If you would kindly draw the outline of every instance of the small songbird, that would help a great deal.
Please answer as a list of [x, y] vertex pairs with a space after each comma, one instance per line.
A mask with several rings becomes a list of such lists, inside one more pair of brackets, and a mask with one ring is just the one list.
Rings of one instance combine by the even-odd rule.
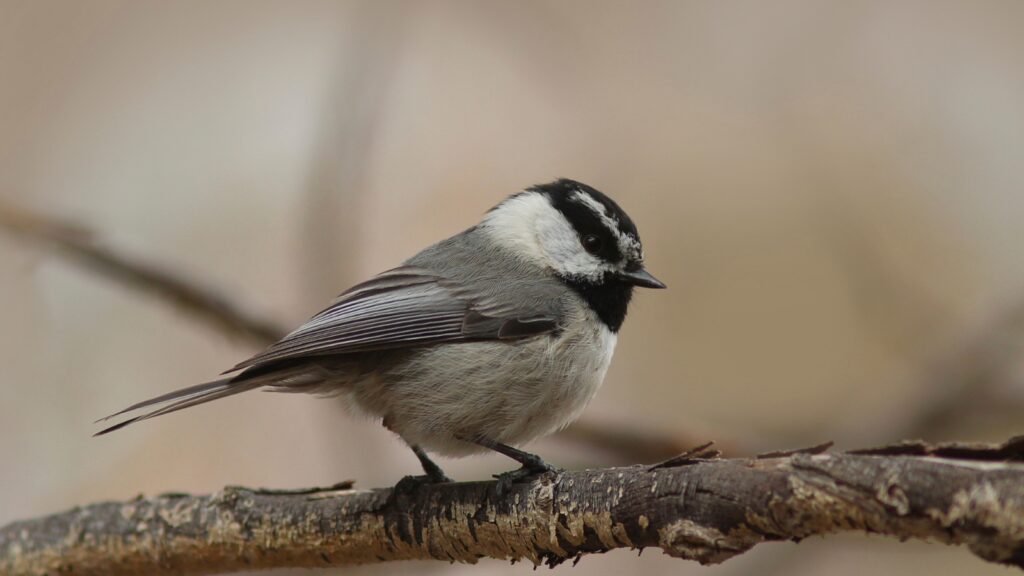
[[491, 209], [477, 225], [427, 248], [401, 265], [350, 288], [319, 314], [265, 350], [224, 373], [233, 375], [139, 402], [103, 420], [148, 407], [158, 407], [97, 432], [99, 436], [129, 424], [254, 389], [342, 396], [354, 410], [377, 417], [413, 449], [427, 475], [420, 481], [450, 482], [426, 452], [458, 457], [491, 449], [518, 461], [523, 468], [499, 476], [508, 483], [554, 469], [538, 456], [513, 447], [562, 429], [579, 416], [604, 379], [634, 287], [666, 288], [644, 268], [642, 247], [635, 223], [613, 200], [591, 187], [565, 178], [516, 193]]

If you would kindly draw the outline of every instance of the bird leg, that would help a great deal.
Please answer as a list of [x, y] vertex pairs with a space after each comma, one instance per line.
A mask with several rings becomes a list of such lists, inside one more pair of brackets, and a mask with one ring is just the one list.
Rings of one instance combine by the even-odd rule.
[[436, 463], [432, 461], [421, 447], [414, 445], [409, 445], [419, 460], [427, 478], [432, 483], [442, 483], [453, 482]]
[[499, 495], [510, 489], [513, 484], [533, 476], [549, 472], [557, 472], [561, 470], [544, 461], [540, 456], [526, 452], [481, 436], [458, 439], [473, 443], [500, 453], [520, 463], [522, 468], [493, 476], [498, 480], [496, 488]]
[[425, 451], [418, 446], [410, 444], [410, 447], [418, 458], [425, 473], [424, 475], [408, 475], [402, 478], [396, 485], [392, 493], [392, 497], [396, 497], [400, 494], [409, 494], [416, 491], [416, 489], [422, 486], [443, 483], [453, 482], [453, 480], [446, 476], [442, 469], [428, 457]]
[[[420, 446], [410, 443], [403, 438], [419, 460], [425, 474], [420, 476], [411, 475], [403, 477], [396, 486], [396, 491], [409, 491], [420, 485], [453, 482], [436, 463], [431, 460], [427, 454]], [[386, 429], [401, 436], [391, 425], [389, 418], [385, 417], [382, 423]]]

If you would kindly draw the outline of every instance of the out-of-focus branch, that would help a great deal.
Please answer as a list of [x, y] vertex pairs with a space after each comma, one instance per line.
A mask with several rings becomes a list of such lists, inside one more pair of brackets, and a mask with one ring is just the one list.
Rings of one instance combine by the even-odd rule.
[[[1024, 313], [1024, 292], [978, 318], [972, 318], [973, 326], [952, 329], [960, 323], [951, 305], [934, 285], [887, 261], [878, 240], [867, 233], [872, 227], [856, 220], [858, 210], [842, 201], [842, 195], [815, 198], [820, 212], [818, 220], [823, 237], [835, 253], [835, 261], [846, 271], [845, 280], [859, 315], [874, 331], [877, 340], [905, 355], [916, 356], [922, 367], [915, 383], [920, 390], [911, 406], [879, 411], [868, 427], [859, 413], [852, 421], [843, 421], [826, 433], [867, 443], [895, 437], [919, 437], [937, 439], [949, 436], [958, 425], [979, 416], [990, 422], [995, 417], [1018, 418], [1024, 403]], [[935, 335], [954, 334], [955, 340], [948, 341]], [[805, 151], [810, 158], [815, 157], [815, 148], [809, 146]]]
[[119, 282], [132, 289], [149, 293], [176, 306], [193, 317], [231, 336], [244, 338], [260, 347], [280, 339], [287, 331], [272, 321], [244, 311], [212, 289], [205, 288], [179, 274], [131, 257], [110, 247], [102, 245], [88, 229], [77, 224], [58, 220], [6, 204], [0, 204], [0, 227], [30, 241], [53, 248], [59, 255], [66, 257], [101, 275]]
[[979, 417], [989, 421], [999, 418], [1019, 418], [1024, 403], [1024, 299], [1001, 307], [971, 330], [966, 330], [959, 340], [946, 347], [946, 352], [929, 364], [922, 382], [927, 386], [925, 399], [914, 418], [899, 432], [918, 437], [934, 437], [942, 434], [957, 422]]
[[493, 482], [449, 483], [396, 492], [390, 490], [356, 491], [345, 488], [293, 493], [230, 488], [209, 496], [170, 495], [94, 504], [43, 518], [16, 522], [0, 529], [0, 572], [12, 574], [201, 574], [282, 567], [321, 567], [415, 559], [430, 559], [474, 563], [481, 558], [522, 559], [553, 565], [587, 554], [621, 548], [659, 547], [667, 554], [708, 564], [723, 561], [762, 543], [851, 530], [964, 545], [984, 560], [1024, 567], [1024, 439], [1000, 445], [928, 445], [913, 443], [857, 452], [822, 454], [819, 449], [778, 453], [757, 458], [720, 460], [698, 453], [651, 467], [640, 466], [548, 474], [499, 494]]
[[[698, 428], [681, 430], [668, 430], [663, 426], [648, 426], [641, 422], [630, 422], [604, 417], [585, 416], [556, 435], [557, 439], [586, 447], [588, 452], [603, 453], [606, 457], [599, 461], [618, 465], [639, 462], [657, 462], [706, 441], [711, 435], [710, 431], [705, 432]], [[733, 455], [752, 455], [757, 449], [747, 444], [730, 438], [723, 442], [716, 441], [716, 445], [725, 453]]]

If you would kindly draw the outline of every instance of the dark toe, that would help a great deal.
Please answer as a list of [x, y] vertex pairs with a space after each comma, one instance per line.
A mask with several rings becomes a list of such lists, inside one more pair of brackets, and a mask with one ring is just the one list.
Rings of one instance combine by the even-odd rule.
[[520, 483], [546, 473], [556, 473], [561, 470], [542, 461], [538, 464], [529, 467], [525, 466], [518, 469], [492, 476], [496, 479], [496, 491], [499, 496], [511, 490], [514, 484]]
[[411, 475], [403, 477], [395, 486], [393, 490], [396, 493], [409, 493], [414, 492], [420, 488], [420, 487], [449, 482], [453, 480], [442, 474], [438, 476], [432, 475]]

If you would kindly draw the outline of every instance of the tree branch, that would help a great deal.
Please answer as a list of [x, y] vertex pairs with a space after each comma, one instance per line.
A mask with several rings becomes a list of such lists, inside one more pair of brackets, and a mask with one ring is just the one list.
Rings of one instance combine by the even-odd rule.
[[333, 566], [410, 559], [432, 559], [472, 563], [483, 557], [553, 565], [588, 554], [622, 548], [658, 547], [669, 555], [710, 563], [721, 562], [762, 543], [851, 530], [964, 545], [984, 560], [1024, 567], [1024, 437], [1000, 445], [930, 445], [912, 443], [856, 452], [822, 454], [824, 446], [745, 459], [717, 459], [707, 449], [651, 467], [640, 466], [550, 474], [498, 496], [493, 482], [452, 483], [396, 492], [385, 489], [358, 492], [345, 485], [307, 491], [269, 491], [230, 487], [208, 497], [173, 494], [124, 502], [100, 503], [0, 528], [0, 574], [203, 574], [264, 568]]

